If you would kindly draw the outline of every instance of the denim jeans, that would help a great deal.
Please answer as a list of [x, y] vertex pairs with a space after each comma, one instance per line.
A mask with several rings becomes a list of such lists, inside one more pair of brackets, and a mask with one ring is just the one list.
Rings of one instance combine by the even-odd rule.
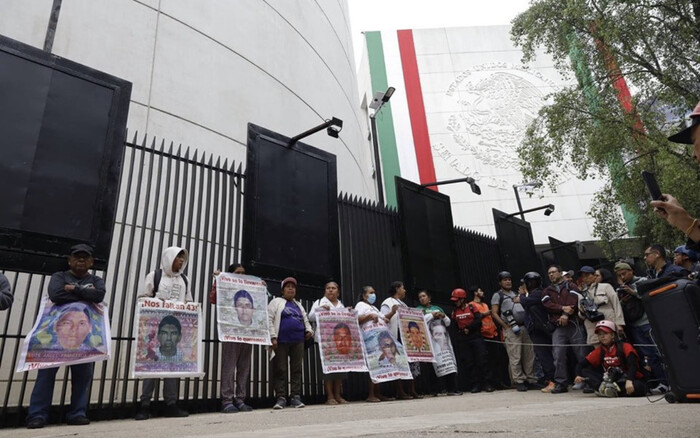
[[[93, 376], [94, 366], [94, 362], [82, 364], [70, 365], [71, 383], [71, 398], [70, 407], [66, 415], [67, 420], [83, 416], [86, 416], [88, 404], [88, 393]], [[52, 402], [56, 375], [58, 367], [38, 370], [37, 378], [31, 396], [27, 419], [41, 418], [48, 421], [49, 412]]]
[[644, 324], [638, 327], [628, 326], [627, 328], [628, 333], [631, 338], [634, 347], [639, 352], [640, 360], [643, 363], [645, 355], [647, 358], [653, 374], [656, 379], [661, 379], [662, 383], [666, 381], [666, 376], [658, 349], [654, 346], [641, 346], [642, 344], [651, 345], [656, 345], [651, 336], [651, 329], [649, 324]]

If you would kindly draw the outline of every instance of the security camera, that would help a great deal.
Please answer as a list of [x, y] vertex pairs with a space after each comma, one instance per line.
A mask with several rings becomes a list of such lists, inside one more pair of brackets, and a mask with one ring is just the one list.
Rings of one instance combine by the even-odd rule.
[[327, 129], [327, 134], [332, 137], [334, 138], [338, 138], [341, 130], [342, 129], [335, 126], [329, 126]]
[[549, 216], [554, 212], [555, 208], [556, 207], [552, 204], [549, 204], [545, 210], [544, 213], [545, 216]]

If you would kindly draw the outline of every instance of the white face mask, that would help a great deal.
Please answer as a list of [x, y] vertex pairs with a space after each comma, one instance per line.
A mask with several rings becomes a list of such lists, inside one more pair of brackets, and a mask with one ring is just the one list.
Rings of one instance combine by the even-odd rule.
[[376, 300], [376, 294], [372, 293], [374, 294], [369, 294], [367, 299], [369, 303], [370, 304], [374, 304]]

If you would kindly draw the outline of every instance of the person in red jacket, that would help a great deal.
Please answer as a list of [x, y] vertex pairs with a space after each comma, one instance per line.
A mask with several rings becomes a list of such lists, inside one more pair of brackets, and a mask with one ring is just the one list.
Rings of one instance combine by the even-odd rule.
[[[467, 292], [463, 289], [459, 288], [452, 291], [451, 300], [455, 302], [456, 307], [452, 314], [452, 318], [455, 322], [456, 327], [455, 344], [457, 348], [457, 358], [461, 368], [459, 375], [469, 375], [472, 386], [471, 393], [480, 393], [482, 389], [491, 393], [494, 389], [488, 382], [490, 378], [490, 371], [487, 365], [487, 353], [484, 341], [481, 335], [482, 315], [467, 302]], [[461, 369], [466, 370], [464, 374]]]
[[[646, 394], [645, 383], [646, 377], [640, 362], [638, 354], [631, 344], [622, 341], [618, 338], [616, 325], [613, 321], [603, 320], [596, 324], [595, 332], [601, 344], [589, 354], [577, 365], [577, 372], [576, 383], [586, 383], [593, 388], [600, 389], [600, 394], [609, 397], [626, 396], [638, 397]], [[611, 392], [610, 388], [615, 388]]]

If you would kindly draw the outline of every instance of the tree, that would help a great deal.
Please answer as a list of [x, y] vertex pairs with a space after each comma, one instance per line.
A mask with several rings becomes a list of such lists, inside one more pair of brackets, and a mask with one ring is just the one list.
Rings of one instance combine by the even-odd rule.
[[528, 130], [524, 141], [518, 150], [525, 179], [543, 182], [554, 190], [558, 176], [563, 168], [583, 179], [605, 175], [612, 181], [598, 193], [591, 213], [595, 220], [594, 235], [607, 243], [624, 233], [627, 228], [618, 207], [622, 205], [633, 234], [670, 247], [684, 240], [682, 234], [673, 230], [657, 218], [648, 206], [648, 198], [640, 176], [642, 168], [654, 172], [663, 191], [674, 194], [688, 210], [700, 213], [700, 171], [690, 160], [690, 150], [667, 140], [667, 136], [678, 129], [683, 118], [700, 100], [700, 0], [533, 0], [529, 9], [514, 19], [511, 34], [514, 43], [523, 49], [525, 63], [533, 60], [540, 48], [553, 57], [556, 67], [564, 77], [576, 78], [575, 84], [551, 94], [551, 104], [544, 106]]

